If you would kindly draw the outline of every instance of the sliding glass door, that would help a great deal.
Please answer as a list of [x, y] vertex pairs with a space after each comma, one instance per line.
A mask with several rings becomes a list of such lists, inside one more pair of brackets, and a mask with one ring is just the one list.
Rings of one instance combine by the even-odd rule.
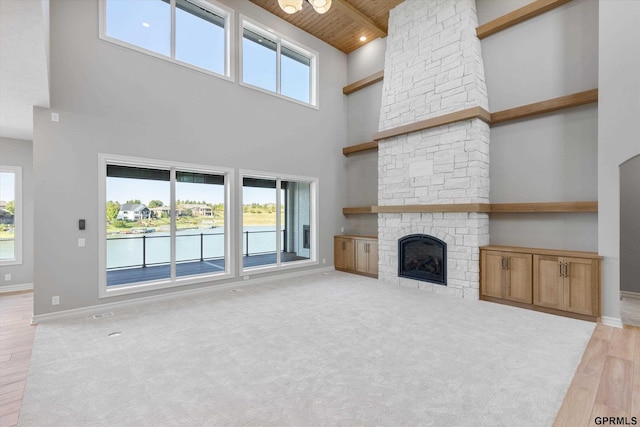
[[254, 268], [271, 267], [311, 260], [314, 244], [315, 214], [315, 180], [291, 179], [246, 174], [242, 176], [243, 183], [242, 194], [242, 228], [243, 266], [245, 270]]
[[108, 155], [104, 160], [104, 214], [103, 243], [104, 275], [101, 288], [103, 294], [116, 294], [128, 289], [135, 289], [172, 286], [192, 277], [203, 277], [230, 273], [226, 260], [229, 249], [227, 219], [227, 173], [165, 162], [152, 166], [153, 161], [135, 160], [109, 160]]

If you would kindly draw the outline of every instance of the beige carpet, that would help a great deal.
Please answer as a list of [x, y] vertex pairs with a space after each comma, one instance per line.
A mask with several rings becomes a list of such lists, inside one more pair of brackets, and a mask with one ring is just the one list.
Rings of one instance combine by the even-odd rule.
[[[114, 317], [98, 319], [87, 316], [39, 324], [19, 423], [23, 426], [501, 426], [551, 426], [595, 324], [484, 302], [462, 300], [394, 286], [371, 279], [343, 273], [317, 274], [244, 288], [127, 307], [114, 312]], [[121, 336], [109, 337], [112, 332], [121, 332]]]

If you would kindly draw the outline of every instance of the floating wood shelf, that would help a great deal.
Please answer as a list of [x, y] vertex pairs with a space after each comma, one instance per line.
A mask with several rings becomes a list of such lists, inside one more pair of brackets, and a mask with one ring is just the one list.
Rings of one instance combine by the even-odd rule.
[[477, 26], [476, 32], [479, 39], [482, 39], [510, 27], [537, 16], [562, 5], [569, 2], [571, 0], [538, 0], [533, 2], [478, 27]]
[[480, 107], [471, 108], [456, 112], [447, 114], [429, 119], [398, 127], [375, 133], [373, 139], [377, 141], [405, 134], [437, 127], [457, 122], [478, 118], [490, 124], [491, 113]]
[[373, 206], [372, 208], [374, 213], [422, 213], [445, 212], [490, 212], [490, 205], [481, 203], [470, 204], [440, 204], [418, 205], [404, 205], [382, 206]]
[[383, 80], [384, 76], [384, 71], [382, 70], [362, 79], [348, 85], [343, 88], [343, 94], [348, 95], [359, 90], [376, 83]]
[[343, 215], [357, 214], [398, 213], [422, 213], [445, 212], [490, 213], [598, 213], [598, 201], [578, 201], [576, 202], [544, 202], [522, 203], [507, 203], [493, 204], [483, 203], [410, 205], [373, 206], [361, 207], [351, 207], [343, 208]]
[[374, 213], [373, 210], [374, 206], [367, 206], [363, 207], [349, 207], [343, 208], [343, 213], [344, 215], [353, 214], [369, 214]]
[[476, 107], [452, 113], [410, 124], [378, 132], [373, 137], [374, 141], [343, 148], [343, 154], [347, 155], [357, 152], [377, 149], [380, 140], [462, 121], [478, 118], [486, 122], [491, 126], [506, 122], [549, 113], [561, 110], [598, 102], [598, 88], [577, 93], [501, 111], [494, 113], [490, 113], [480, 107]]
[[515, 203], [491, 204], [491, 213], [567, 213], [590, 212], [598, 212], [598, 201], [579, 201], [577, 202], [553, 202], [531, 203]]
[[343, 148], [343, 155], [347, 156], [354, 153], [373, 150], [378, 150], [378, 143], [379, 142], [375, 141], [368, 142], [359, 144]]
[[491, 125], [502, 123], [508, 121], [520, 119], [536, 115], [544, 114], [560, 110], [597, 102], [598, 100], [598, 88], [565, 96], [510, 109], [497, 112], [491, 114]]

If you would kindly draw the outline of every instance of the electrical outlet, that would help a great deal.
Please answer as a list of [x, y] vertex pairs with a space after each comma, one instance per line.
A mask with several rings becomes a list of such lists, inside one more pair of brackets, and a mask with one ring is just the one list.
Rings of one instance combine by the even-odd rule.
[[58, 296], [53, 296], [52, 299], [52, 305], [59, 305], [60, 301], [60, 297]]
[[11, 281], [12, 277], [12, 275], [10, 274], [5, 274], [4, 279], [6, 281]]
[[250, 278], [250, 276], [245, 276], [244, 275], [243, 280], [249, 280]]
[[52, 112], [51, 115], [51, 121], [54, 122], [59, 122], [59, 113]]
[[78, 241], [78, 247], [85, 247], [86, 245], [86, 239], [84, 238], [79, 238]]
[[324, 257], [322, 260], [323, 265], [324, 264], [326, 264], [326, 260]]
[[344, 227], [341, 227], [341, 233], [344, 233]]

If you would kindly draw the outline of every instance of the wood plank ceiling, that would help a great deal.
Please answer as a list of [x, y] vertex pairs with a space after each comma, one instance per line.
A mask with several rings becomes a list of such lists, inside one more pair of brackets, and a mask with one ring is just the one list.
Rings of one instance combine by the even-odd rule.
[[[249, 0], [257, 5], [320, 39], [345, 53], [348, 53], [379, 37], [386, 37], [388, 24], [389, 11], [404, 0], [333, 0], [331, 9], [324, 14], [317, 14], [312, 6], [305, 1], [302, 10], [290, 15], [281, 10], [277, 0]], [[359, 41], [362, 36], [366, 36], [366, 41]]]

